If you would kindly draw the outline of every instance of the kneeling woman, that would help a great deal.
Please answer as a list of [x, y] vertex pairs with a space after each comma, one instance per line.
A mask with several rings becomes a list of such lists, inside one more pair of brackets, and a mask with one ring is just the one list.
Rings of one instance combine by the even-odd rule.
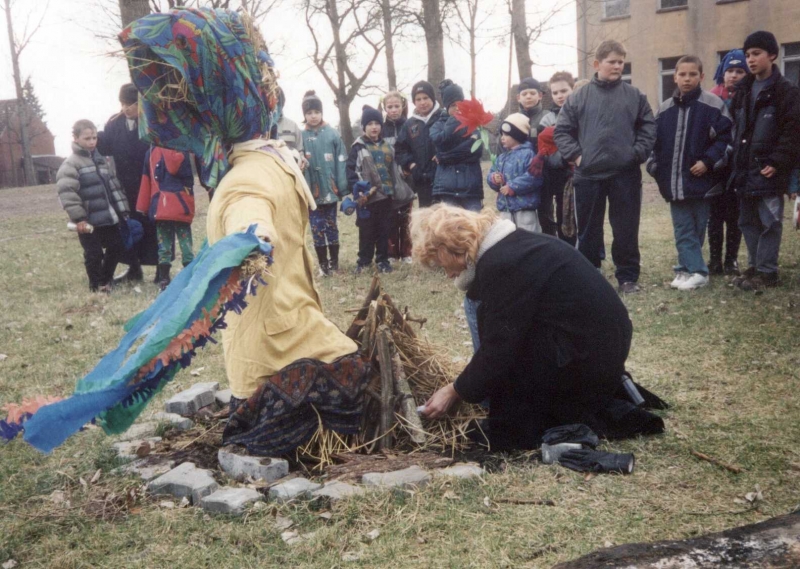
[[517, 229], [512, 222], [499, 219], [494, 211], [470, 212], [463, 209], [439, 205], [415, 213], [413, 225], [414, 254], [429, 268], [441, 267], [472, 300], [481, 302], [478, 311], [480, 347], [456, 381], [436, 392], [426, 404], [425, 417], [440, 418], [459, 400], [475, 403], [489, 400], [488, 434], [492, 450], [529, 449], [539, 445], [545, 429], [571, 423], [584, 423], [602, 435], [619, 437], [662, 430], [661, 420], [614, 396], [623, 393], [622, 383], [633, 330], [626, 308], [608, 281], [576, 250], [558, 239]]

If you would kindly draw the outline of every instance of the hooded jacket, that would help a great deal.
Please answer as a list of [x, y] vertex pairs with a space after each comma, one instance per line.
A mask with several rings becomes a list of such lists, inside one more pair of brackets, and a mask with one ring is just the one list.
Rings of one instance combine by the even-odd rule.
[[394, 147], [400, 134], [401, 130], [407, 119], [403, 116], [401, 116], [396, 120], [392, 120], [387, 117], [384, 121], [381, 132], [381, 137]]
[[317, 205], [335, 203], [350, 192], [347, 182], [345, 164], [347, 157], [343, 143], [337, 131], [324, 122], [315, 128], [307, 125], [302, 134], [302, 144], [306, 159], [310, 162], [304, 171], [304, 176]]
[[[738, 82], [730, 109], [734, 124], [734, 136], [732, 173], [727, 186], [741, 196], [756, 197], [782, 194], [787, 190], [790, 173], [796, 165], [800, 148], [800, 90], [783, 77], [777, 67], [773, 65], [769, 82], [760, 92], [753, 107], [751, 103], [751, 89], [755, 79], [754, 75], [748, 75]], [[776, 173], [771, 179], [760, 174], [761, 170], [768, 165], [776, 168]]]
[[651, 108], [644, 94], [620, 79], [612, 82], [600, 80], [596, 73], [591, 82], [568, 97], [559, 114], [555, 131], [555, 141], [565, 161], [572, 162], [581, 156], [581, 162], [575, 172], [575, 179], [602, 180], [613, 177], [620, 172], [636, 168], [649, 157], [655, 143], [656, 125]]
[[195, 206], [193, 189], [194, 179], [191, 168], [190, 155], [186, 153], [152, 146], [146, 156], [136, 210], [147, 215], [151, 221], [172, 221], [190, 224], [193, 220], [195, 212]]
[[374, 142], [362, 135], [353, 144], [349, 153], [346, 166], [347, 176], [347, 181], [351, 190], [356, 183], [363, 180], [367, 181], [378, 190], [368, 198], [368, 204], [384, 200], [392, 196], [394, 188], [394, 153], [390, 144], [384, 138]]
[[[432, 125], [436, 124], [443, 113], [437, 102], [431, 112], [425, 117], [413, 113], [405, 122], [402, 127], [395, 143], [395, 155], [398, 163], [405, 171], [410, 171], [415, 187], [431, 187], [434, 181], [437, 165], [433, 160], [436, 155], [436, 149], [430, 137], [430, 130]], [[412, 163], [416, 164], [415, 169], [409, 169]]]
[[436, 149], [438, 161], [433, 187], [433, 196], [447, 195], [457, 198], [472, 198], [483, 199], [483, 177], [480, 165], [482, 147], [472, 150], [478, 137], [477, 132], [465, 138], [464, 129], [458, 130], [460, 125], [456, 118], [443, 113], [438, 120], [431, 128], [431, 138]]
[[[718, 97], [698, 87], [684, 96], [676, 89], [673, 97], [663, 102], [656, 117], [657, 135], [653, 154], [647, 165], [648, 173], [655, 178], [662, 196], [669, 202], [705, 198], [712, 188], [722, 181], [720, 174], [724, 170], [726, 151], [731, 141], [732, 122], [724, 102]], [[698, 161], [702, 161], [709, 170], [702, 176], [695, 176], [689, 171]]]
[[[487, 182], [490, 188], [498, 193], [497, 200], [497, 209], [501, 211], [514, 212], [524, 210], [537, 210], [540, 203], [540, 196], [543, 180], [542, 176], [534, 176], [529, 170], [533, 161], [536, 156], [530, 143], [526, 142], [498, 156], [491, 168], [487, 177]], [[514, 195], [505, 196], [499, 193], [500, 185], [494, 183], [491, 178], [495, 172], [502, 173], [506, 184], [513, 190]]]
[[72, 146], [73, 154], [62, 163], [56, 175], [56, 186], [60, 203], [72, 222], [77, 223], [84, 221], [96, 227], [115, 225], [119, 222], [119, 216], [129, 214], [129, 208], [127, 200], [117, 179], [109, 167], [108, 160], [96, 150], [89, 152], [73, 142]]

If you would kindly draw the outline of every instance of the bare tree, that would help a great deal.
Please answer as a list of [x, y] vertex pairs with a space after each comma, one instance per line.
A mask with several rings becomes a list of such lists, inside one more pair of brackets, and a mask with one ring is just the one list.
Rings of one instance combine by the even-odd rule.
[[132, 22], [149, 14], [151, 10], [148, 0], [119, 0], [119, 6], [122, 28], [126, 27]]
[[511, 28], [515, 46], [518, 71], [520, 79], [532, 76], [533, 61], [530, 54], [530, 48], [539, 38], [544, 31], [548, 30], [552, 19], [574, 0], [559, 0], [546, 12], [538, 17], [538, 23], [530, 28], [527, 23], [526, 0], [507, 0], [511, 19]]
[[425, 35], [428, 59], [428, 69], [427, 80], [436, 88], [445, 79], [444, 40], [444, 33], [442, 9], [440, 0], [421, 0], [422, 11], [417, 13], [417, 19]]
[[[350, 116], [350, 106], [370, 74], [384, 46], [384, 41], [380, 33], [382, 22], [382, 12], [370, 8], [368, 0], [302, 0], [306, 23], [313, 40], [312, 60], [333, 93], [339, 113], [341, 136], [348, 149], [354, 141]], [[321, 22], [326, 22], [331, 34], [327, 47], [323, 45]], [[360, 70], [355, 67], [363, 60]]]
[[23, 156], [23, 170], [26, 184], [31, 185], [36, 183], [35, 171], [31, 154], [31, 140], [28, 128], [30, 120], [28, 116], [29, 111], [27, 107], [20, 68], [20, 57], [31, 40], [40, 28], [49, 6], [49, 1], [45, 6], [37, 23], [30, 27], [30, 18], [26, 22], [21, 36], [16, 36], [14, 30], [12, 9], [14, 2], [10, 0], [4, 0], [3, 8], [6, 18], [8, 38], [12, 63], [13, 77], [19, 115], [19, 134]]
[[[488, 45], [506, 34], [506, 30], [487, 29], [486, 25], [492, 15], [491, 11], [486, 9], [486, 2], [481, 0], [450, 0], [449, 4], [456, 16], [459, 25], [449, 34], [451, 41], [463, 49], [469, 54], [471, 66], [471, 77], [470, 88], [471, 96], [476, 97], [476, 86], [477, 70], [476, 66], [478, 54]], [[462, 31], [466, 32], [467, 38], [466, 43], [462, 38]]]

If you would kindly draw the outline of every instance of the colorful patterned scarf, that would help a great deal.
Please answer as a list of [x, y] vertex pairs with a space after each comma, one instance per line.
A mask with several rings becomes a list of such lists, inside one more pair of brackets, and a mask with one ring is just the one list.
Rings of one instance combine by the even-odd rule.
[[249, 18], [231, 11], [206, 9], [182, 9], [163, 14], [152, 14], [134, 22], [121, 33], [119, 38], [127, 57], [132, 79], [140, 93], [140, 137], [147, 142], [166, 148], [194, 153], [202, 159], [201, 179], [208, 187], [216, 187], [228, 168], [226, 154], [231, 144], [267, 136], [273, 123], [279, 119], [278, 87], [273, 64], [259, 33]]

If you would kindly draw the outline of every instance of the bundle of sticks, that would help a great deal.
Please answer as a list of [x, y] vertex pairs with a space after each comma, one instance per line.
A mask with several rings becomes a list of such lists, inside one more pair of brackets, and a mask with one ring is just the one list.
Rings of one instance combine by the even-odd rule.
[[419, 336], [412, 325], [424, 326], [427, 320], [412, 317], [407, 306], [402, 313], [396, 306], [390, 296], [382, 291], [379, 278], [374, 276], [368, 292], [346, 334], [359, 343], [362, 355], [372, 363], [372, 375], [368, 385], [361, 431], [357, 436], [344, 438], [321, 427], [309, 443], [298, 449], [297, 458], [304, 462], [315, 462], [321, 470], [346, 454], [356, 452], [369, 454], [393, 450], [410, 452], [426, 450], [453, 455], [467, 447], [471, 441], [468, 430], [477, 428], [477, 420], [486, 417], [486, 410], [478, 406], [462, 403], [443, 419], [427, 420], [420, 417], [417, 408], [423, 405], [433, 393], [454, 380], [458, 373], [446, 353]]

